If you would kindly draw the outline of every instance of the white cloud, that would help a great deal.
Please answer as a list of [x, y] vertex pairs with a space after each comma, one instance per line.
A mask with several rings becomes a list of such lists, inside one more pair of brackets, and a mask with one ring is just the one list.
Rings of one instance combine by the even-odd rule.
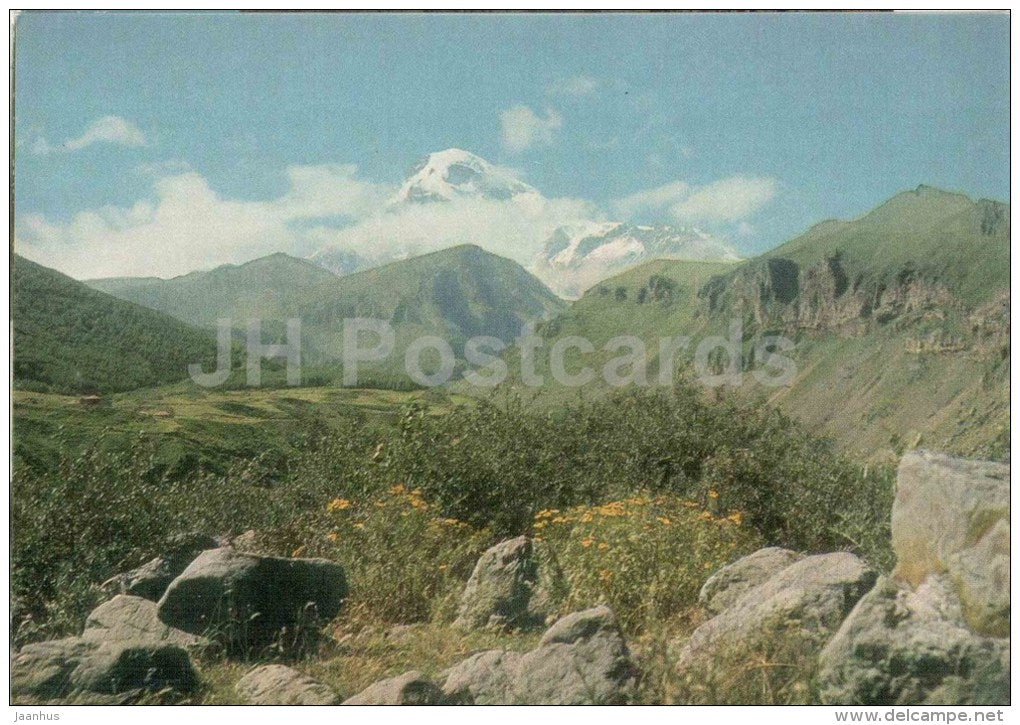
[[264, 201], [242, 201], [224, 198], [215, 192], [200, 174], [192, 172], [163, 176], [154, 180], [151, 195], [129, 207], [110, 206], [79, 213], [66, 223], [52, 222], [37, 214], [18, 218], [15, 231], [15, 251], [78, 278], [149, 275], [171, 276], [224, 263], [235, 263], [278, 251], [306, 250], [314, 242], [307, 227], [325, 219], [336, 225], [366, 215], [380, 207], [392, 189], [357, 180], [354, 165], [291, 166], [286, 171], [290, 186], [282, 196]]
[[577, 75], [558, 79], [550, 83], [546, 87], [546, 92], [550, 95], [557, 96], [578, 97], [589, 96], [595, 94], [600, 85], [598, 80], [589, 76], [583, 75]]
[[68, 139], [58, 146], [52, 146], [42, 137], [36, 138], [31, 147], [32, 152], [38, 154], [44, 154], [56, 152], [73, 152], [97, 143], [108, 143], [128, 147], [136, 147], [145, 146], [147, 142], [145, 136], [137, 126], [121, 117], [113, 115], [98, 118], [80, 136]]
[[547, 199], [538, 194], [522, 194], [507, 200], [464, 197], [441, 203], [405, 204], [382, 211], [345, 228], [332, 230], [316, 230], [324, 249], [314, 256], [327, 264], [334, 255], [340, 258], [352, 253], [371, 262], [381, 262], [396, 257], [408, 257], [462, 244], [474, 244], [527, 266], [558, 227], [583, 219], [600, 218], [599, 210], [590, 202], [574, 199]]
[[778, 182], [770, 177], [732, 176], [700, 186], [693, 186], [682, 180], [677, 180], [658, 187], [637, 192], [612, 202], [612, 207], [616, 213], [628, 219], [634, 219], [644, 214], [668, 211], [675, 220], [682, 223], [703, 223], [707, 224], [739, 222], [751, 216], [773, 199], [778, 190]]
[[562, 127], [563, 123], [562, 117], [552, 109], [547, 109], [545, 117], [540, 116], [527, 106], [517, 105], [501, 113], [502, 140], [507, 151], [517, 153], [538, 145], [548, 145], [553, 142], [555, 132]]
[[359, 180], [354, 166], [346, 165], [291, 166], [285, 170], [290, 186], [282, 196], [262, 201], [243, 201], [224, 197], [211, 188], [204, 177], [193, 171], [160, 175], [153, 180], [151, 195], [127, 207], [108, 206], [80, 213], [64, 224], [37, 214], [16, 219], [15, 252], [80, 279], [113, 276], [173, 276], [226, 263], [239, 263], [280, 250], [301, 256], [323, 247], [336, 248], [375, 263], [470, 242], [528, 265], [556, 227], [582, 219], [599, 218], [599, 210], [589, 202], [573, 199], [547, 199], [538, 194], [522, 194], [507, 200], [460, 198], [445, 203], [389, 205], [394, 188]]
[[672, 206], [671, 213], [679, 222], [736, 222], [752, 215], [774, 198], [778, 188], [777, 180], [767, 177], [753, 177], [735, 176], [707, 184], [694, 190], [688, 197]]
[[628, 219], [632, 219], [644, 212], [651, 211], [656, 211], [676, 203], [685, 197], [690, 189], [690, 185], [682, 180], [678, 180], [661, 186], [635, 193], [614, 201], [613, 208], [619, 214]]

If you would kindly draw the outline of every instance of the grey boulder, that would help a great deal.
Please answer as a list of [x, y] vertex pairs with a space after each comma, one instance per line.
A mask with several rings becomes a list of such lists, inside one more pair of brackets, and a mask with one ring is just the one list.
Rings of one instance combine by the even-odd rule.
[[698, 627], [687, 641], [674, 646], [677, 667], [680, 672], [708, 672], [725, 657], [782, 641], [795, 634], [802, 645], [801, 653], [814, 649], [813, 657], [858, 601], [874, 584], [878, 574], [853, 554], [842, 552], [804, 557], [755, 587], [748, 589], [727, 608]]
[[925, 451], [916, 451], [904, 455], [898, 469], [891, 523], [893, 548], [898, 558], [894, 576], [917, 588], [929, 575], [942, 575], [954, 589], [963, 607], [963, 615], [972, 630], [991, 636], [1004, 637], [1009, 635], [1009, 560], [1010, 548], [1009, 498], [1010, 466], [999, 463], [960, 459]]
[[342, 705], [437, 705], [446, 703], [444, 696], [438, 685], [417, 671], [409, 671], [398, 676], [378, 681], [359, 693], [344, 701]]
[[819, 656], [818, 685], [823, 702], [840, 705], [1000, 705], [1009, 703], [1009, 641], [975, 635], [964, 626], [960, 604], [950, 585], [939, 577], [930, 577], [916, 591], [883, 577], [872, 591], [863, 597]]
[[323, 559], [292, 559], [245, 554], [226, 547], [202, 552], [171, 584], [158, 603], [158, 614], [161, 621], [175, 628], [194, 634], [202, 634], [225, 644], [230, 651], [247, 653], [278, 641], [282, 634], [306, 627], [317, 629], [318, 623], [334, 618], [348, 592], [343, 567]]
[[485, 628], [508, 629], [543, 626], [552, 614], [565, 586], [563, 577], [550, 553], [527, 537], [521, 536], [502, 542], [485, 551], [479, 559], [461, 597], [454, 626], [463, 630]]
[[275, 664], [257, 667], [239, 680], [235, 687], [237, 691], [247, 702], [257, 705], [335, 705], [339, 703], [339, 698], [329, 687], [287, 666]]
[[123, 641], [151, 643], [167, 643], [191, 648], [204, 646], [209, 644], [205, 638], [170, 627], [159, 620], [157, 613], [157, 605], [148, 599], [126, 595], [118, 595], [91, 612], [86, 619], [83, 638], [99, 642], [106, 641]]
[[173, 537], [164, 552], [136, 569], [115, 576], [103, 583], [103, 588], [112, 593], [128, 594], [155, 601], [160, 598], [174, 578], [180, 574], [202, 551], [215, 548], [219, 545], [215, 538], [201, 533], [188, 533]]
[[759, 585], [789, 566], [805, 557], [801, 554], [787, 549], [776, 547], [767, 547], [741, 558], [723, 567], [708, 579], [700, 590], [698, 603], [712, 614], [717, 614], [730, 606], [746, 592]]
[[144, 643], [125, 641], [99, 641], [76, 637], [65, 639], [29, 644], [13, 655], [11, 662], [11, 692], [15, 695], [26, 695], [44, 699], [65, 698], [80, 693], [120, 694], [140, 691], [159, 692], [168, 689], [183, 693], [194, 691], [199, 681], [188, 652], [179, 646], [166, 643]]
[[600, 606], [563, 617], [547, 630], [534, 650], [523, 654], [493, 650], [477, 654], [450, 669], [446, 674], [443, 692], [450, 702], [477, 704], [516, 704], [555, 705], [622, 704], [633, 698], [636, 686], [636, 671], [614, 615], [608, 607]]

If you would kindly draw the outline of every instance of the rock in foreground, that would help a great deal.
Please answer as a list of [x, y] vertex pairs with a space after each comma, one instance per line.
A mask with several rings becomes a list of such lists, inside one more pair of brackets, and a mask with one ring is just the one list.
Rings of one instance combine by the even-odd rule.
[[258, 667], [247, 674], [238, 681], [235, 689], [246, 701], [256, 705], [335, 705], [339, 703], [339, 698], [329, 687], [289, 667], [277, 664]]
[[159, 618], [166, 624], [189, 633], [206, 635], [225, 644], [229, 650], [246, 654], [271, 644], [285, 631], [292, 633], [299, 627], [315, 627], [336, 615], [348, 590], [342, 566], [322, 559], [290, 559], [246, 554], [224, 547], [203, 552], [172, 582], [158, 604]]
[[181, 534], [173, 538], [163, 553], [138, 568], [115, 576], [103, 584], [104, 589], [111, 592], [136, 596], [154, 601], [158, 601], [169, 585], [202, 551], [215, 548], [219, 545], [215, 538], [201, 533]]
[[964, 618], [974, 631], [994, 637], [1009, 636], [1009, 565], [1010, 543], [1009, 503], [1009, 466], [1001, 463], [965, 460], [925, 451], [914, 451], [903, 456], [897, 474], [896, 495], [892, 511], [892, 541], [898, 564], [893, 575], [916, 588], [930, 575], [944, 575], [962, 604]]
[[761, 584], [792, 564], [804, 558], [802, 554], [790, 550], [777, 547], [768, 547], [759, 550], [720, 569], [706, 581], [699, 593], [698, 603], [712, 614], [717, 614], [730, 606], [749, 590]]
[[183, 693], [191, 692], [197, 687], [199, 680], [187, 651], [175, 645], [124, 641], [101, 642], [77, 637], [26, 645], [11, 658], [11, 693], [45, 699], [67, 698], [78, 693], [120, 694], [140, 691], [157, 692], [169, 689]]
[[565, 616], [547, 630], [536, 649], [524, 654], [493, 650], [477, 654], [447, 671], [443, 692], [450, 701], [468, 704], [523, 704], [548, 705], [623, 704], [633, 697], [636, 685], [636, 673], [623, 637], [611, 609], [602, 606]]
[[205, 638], [169, 627], [158, 619], [156, 603], [140, 597], [125, 595], [118, 595], [93, 610], [86, 619], [83, 638], [98, 641], [126, 641], [150, 643], [166, 643], [186, 647], [201, 647], [209, 644]]
[[553, 609], [558, 590], [563, 587], [562, 576], [549, 556], [541, 556], [535, 543], [527, 537], [521, 536], [500, 543], [485, 551], [479, 559], [461, 597], [454, 626], [465, 631], [484, 627], [508, 629], [544, 626]]
[[782, 643], [788, 644], [796, 637], [800, 657], [814, 657], [857, 602], [873, 585], [878, 574], [853, 554], [842, 552], [806, 557], [783, 569], [759, 585], [748, 589], [718, 615], [702, 624], [676, 652], [678, 671], [696, 676], [712, 671], [729, 657], [741, 656], [749, 651]]
[[858, 604], [820, 655], [818, 680], [823, 701], [830, 704], [851, 705], [1000, 705], [1009, 703], [1009, 642], [973, 634], [964, 626], [959, 603], [948, 584], [936, 577], [931, 577], [915, 591], [884, 577]]
[[401, 675], [376, 682], [361, 692], [344, 701], [342, 705], [437, 705], [446, 703], [443, 693], [436, 684], [417, 671], [410, 671]]

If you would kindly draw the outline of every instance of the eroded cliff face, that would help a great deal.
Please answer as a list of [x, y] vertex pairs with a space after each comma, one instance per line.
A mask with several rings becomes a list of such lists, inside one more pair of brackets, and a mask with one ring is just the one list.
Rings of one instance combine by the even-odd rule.
[[916, 331], [906, 344], [912, 352], [953, 352], [972, 349], [987, 350], [1009, 344], [1009, 293], [1006, 289], [980, 308], [970, 309], [938, 280], [937, 274], [922, 267], [908, 266], [882, 276], [872, 276], [860, 271], [853, 276], [839, 251], [807, 268], [788, 258], [769, 258], [736, 271], [731, 275], [713, 278], [699, 292], [700, 303], [709, 318], [727, 314], [741, 316], [759, 329], [779, 329], [789, 332], [826, 333], [847, 337], [861, 337], [880, 327], [892, 326], [896, 331]]

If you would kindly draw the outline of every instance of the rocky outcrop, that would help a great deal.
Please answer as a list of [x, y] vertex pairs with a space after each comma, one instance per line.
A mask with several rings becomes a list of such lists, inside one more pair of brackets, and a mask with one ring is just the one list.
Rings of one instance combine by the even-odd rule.
[[284, 631], [292, 633], [301, 628], [317, 629], [319, 623], [336, 616], [347, 593], [347, 584], [342, 566], [322, 559], [291, 559], [244, 554], [225, 547], [202, 552], [170, 585], [158, 604], [159, 619], [172, 627], [194, 634], [201, 634], [225, 644], [229, 652], [246, 654], [276, 642]]
[[477, 654], [450, 669], [446, 674], [443, 691], [449, 701], [467, 704], [532, 704], [555, 705], [614, 704], [625, 703], [633, 697], [636, 685], [636, 672], [614, 615], [608, 607], [602, 606], [565, 616], [547, 630], [534, 650], [523, 654], [495, 650]]
[[800, 656], [810, 656], [811, 648], [817, 653], [856, 603], [874, 584], [878, 574], [856, 556], [843, 552], [806, 557], [784, 568], [760, 584], [748, 589], [720, 613], [697, 628], [686, 641], [675, 646], [677, 668], [682, 673], [710, 672], [716, 663], [736, 653], [762, 647], [796, 634], [801, 645]]
[[820, 655], [818, 679], [822, 699], [832, 704], [904, 704], [981, 705], [1008, 704], [1010, 697], [1009, 678], [1009, 466], [997, 463], [964, 460], [919, 450], [903, 457], [898, 472], [892, 515], [892, 544], [898, 560], [892, 578], [884, 579], [861, 600]]
[[83, 638], [98, 641], [123, 641], [160, 644], [165, 643], [190, 648], [202, 648], [210, 643], [203, 637], [172, 628], [160, 621], [155, 603], [144, 598], [126, 595], [118, 595], [93, 610], [86, 619]]
[[236, 691], [247, 702], [257, 705], [335, 705], [339, 703], [339, 698], [329, 687], [287, 666], [275, 664], [258, 667], [242, 677], [235, 686]]
[[858, 604], [820, 655], [818, 681], [822, 701], [830, 704], [899, 705], [993, 705], [1009, 703], [1009, 641], [976, 635], [964, 626], [959, 602], [949, 584], [936, 576], [928, 578], [916, 591], [903, 584], [884, 577]]
[[434, 705], [445, 704], [446, 700], [439, 686], [417, 671], [409, 671], [398, 676], [377, 682], [356, 695], [344, 701], [342, 705]]
[[479, 559], [461, 597], [454, 626], [463, 630], [482, 628], [512, 629], [544, 625], [555, 610], [555, 605], [564, 587], [562, 575], [551, 556], [528, 537], [521, 536], [500, 543], [485, 551]]
[[126, 573], [119, 574], [104, 582], [102, 586], [106, 591], [137, 596], [157, 602], [174, 578], [178, 576], [202, 551], [215, 548], [219, 545], [215, 538], [201, 533], [189, 533], [174, 537], [170, 542], [165, 552], [139, 567]]
[[26, 645], [11, 660], [11, 695], [30, 696], [46, 700], [58, 698], [65, 699], [79, 693], [95, 693], [112, 695], [137, 692], [159, 692], [168, 689], [183, 693], [192, 692], [197, 686], [199, 681], [188, 652], [179, 646], [168, 644], [122, 641], [97, 641], [87, 638], [76, 637]]
[[903, 456], [897, 473], [896, 494], [892, 511], [892, 545], [898, 561], [893, 575], [915, 588], [932, 575], [945, 577], [960, 600], [965, 621], [976, 632], [992, 636], [1008, 636], [1010, 607], [1009, 592], [1009, 465], [983, 461], [969, 461], [924, 451], [916, 451]]
[[804, 558], [802, 554], [778, 547], [768, 547], [757, 551], [722, 568], [709, 578], [700, 590], [698, 604], [713, 614], [717, 614], [728, 608], [750, 589], [758, 586], [792, 564]]

